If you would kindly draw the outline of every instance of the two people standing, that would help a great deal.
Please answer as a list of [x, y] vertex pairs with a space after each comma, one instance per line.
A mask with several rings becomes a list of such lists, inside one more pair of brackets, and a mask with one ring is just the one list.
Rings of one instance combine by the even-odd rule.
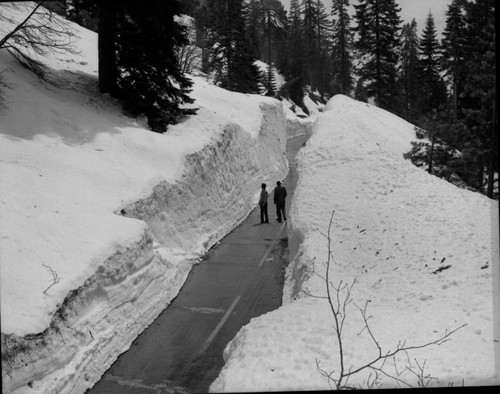
[[[286, 188], [282, 186], [280, 181], [277, 181], [277, 185], [274, 190], [273, 201], [276, 207], [277, 218], [278, 222], [282, 222], [282, 218], [286, 221], [285, 205], [287, 193]], [[268, 202], [267, 202], [269, 194], [266, 190], [266, 184], [264, 183], [260, 186], [262, 188], [259, 201], [261, 223], [269, 223], [268, 216]]]

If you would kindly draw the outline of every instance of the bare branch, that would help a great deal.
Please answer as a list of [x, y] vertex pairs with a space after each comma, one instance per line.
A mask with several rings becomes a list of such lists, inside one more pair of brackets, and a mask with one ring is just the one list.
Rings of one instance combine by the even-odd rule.
[[306, 290], [301, 289], [301, 291], [307, 295], [308, 296], [313, 298], [322, 299], [326, 299], [329, 297], [324, 296], [320, 296], [314, 295], [308, 291]]
[[42, 265], [48, 270], [52, 277], [52, 282], [43, 292], [44, 294], [53, 286], [58, 283], [59, 283], [62, 278], [58, 275], [56, 271], [51, 268], [51, 267], [44, 264]]
[[[334, 319], [334, 329], [339, 347], [339, 353], [340, 369], [335, 377], [335, 370], [327, 372], [320, 367], [320, 363], [317, 359], [317, 368], [320, 373], [327, 378], [332, 389], [332, 382], [336, 389], [354, 389], [347, 384], [352, 376], [364, 370], [371, 370], [366, 383], [369, 388], [381, 388], [380, 377], [385, 376], [399, 384], [408, 387], [413, 387], [401, 378], [402, 373], [397, 369], [395, 356], [399, 354], [406, 354], [409, 364], [405, 369], [416, 375], [419, 387], [427, 387], [434, 378], [424, 372], [426, 360], [421, 364], [416, 360], [418, 371], [414, 370], [409, 360], [408, 351], [425, 348], [434, 345], [440, 345], [448, 341], [455, 332], [468, 324], [464, 324], [450, 331], [446, 329], [440, 337], [432, 341], [415, 345], [407, 345], [406, 340], [398, 341], [395, 349], [384, 351], [368, 323], [371, 318], [367, 313], [369, 300], [362, 309], [355, 305], [361, 314], [364, 324], [359, 336], [365, 330], [377, 349], [377, 353], [372, 360], [356, 368], [351, 366], [347, 372], [345, 366], [342, 332], [347, 315], [347, 308], [352, 302], [352, 289], [356, 282], [355, 278], [350, 286], [341, 280], [336, 288], [329, 280], [330, 263], [334, 260], [331, 245], [332, 240], [331, 235], [332, 224], [335, 211], [333, 211], [330, 220], [327, 234], [323, 234], [319, 229], [318, 232], [327, 238], [328, 254], [326, 265], [326, 272], [324, 278], [329, 306]], [[389, 373], [384, 369], [388, 360], [393, 360], [395, 373]]]

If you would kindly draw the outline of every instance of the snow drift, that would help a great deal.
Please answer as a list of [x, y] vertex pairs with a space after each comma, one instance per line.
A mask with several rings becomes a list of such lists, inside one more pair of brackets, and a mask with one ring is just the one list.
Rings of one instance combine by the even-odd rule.
[[[50, 57], [41, 59], [46, 66], [46, 83], [18, 65], [6, 51], [0, 52], [0, 68], [4, 85], [0, 121], [0, 168], [2, 191], [0, 196], [2, 367], [3, 392], [82, 392], [93, 385], [121, 352], [125, 351], [133, 340], [168, 304], [179, 291], [192, 264], [208, 249], [240, 222], [255, 206], [261, 183], [283, 178], [287, 171], [285, 110], [280, 102], [269, 98], [226, 92], [196, 77], [192, 95], [196, 100], [198, 115], [184, 118], [165, 135], [150, 132], [144, 127], [145, 121], [124, 117], [118, 104], [96, 92], [97, 42], [95, 33], [61, 20], [75, 34], [74, 44], [79, 54], [57, 53]], [[2, 4], [2, 14], [21, 21], [30, 8]]]
[[291, 261], [288, 267], [282, 308], [251, 320], [227, 346], [224, 352], [225, 366], [211, 387], [210, 392], [328, 390], [335, 383], [318, 370], [339, 379], [340, 364], [333, 317], [326, 299], [325, 264], [328, 254], [328, 230], [330, 218], [334, 210], [331, 232], [331, 248], [334, 260], [330, 269], [331, 290], [340, 289], [341, 306], [346, 293], [344, 285], [352, 286], [352, 302], [347, 306], [343, 331], [345, 371], [354, 370], [377, 358], [378, 348], [366, 330], [359, 308], [367, 307], [370, 328], [383, 353], [392, 350], [405, 341], [406, 346], [417, 346], [437, 340], [451, 330], [458, 329], [442, 344], [413, 350], [387, 361], [384, 371], [399, 381], [367, 368], [349, 378], [347, 384], [356, 387], [402, 387], [495, 384], [495, 348], [499, 341], [498, 302], [499, 275], [498, 202], [476, 193], [461, 189], [414, 166], [402, 157], [415, 138], [414, 126], [381, 109], [341, 96], [334, 96], [318, 116], [307, 144], [297, 155], [298, 180], [289, 215], [288, 228]]

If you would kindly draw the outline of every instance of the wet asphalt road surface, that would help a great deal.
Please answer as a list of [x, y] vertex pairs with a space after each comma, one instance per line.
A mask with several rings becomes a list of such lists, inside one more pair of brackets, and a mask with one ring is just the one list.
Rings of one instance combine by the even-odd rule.
[[[239, 329], [253, 318], [278, 308], [281, 304], [285, 268], [288, 263], [288, 246], [286, 224], [277, 222], [272, 196], [273, 185], [267, 185], [270, 192], [269, 224], [260, 224], [259, 209], [254, 209], [244, 221], [206, 254], [200, 263], [194, 266], [179, 294], [172, 302], [146, 330], [134, 340], [129, 350], [122, 354], [92, 389], [87, 394], [120, 393], [129, 394], [164, 393], [195, 393], [208, 392], [209, 387], [218, 375], [224, 364], [223, 351], [229, 341], [234, 338]], [[297, 137], [287, 142], [287, 158], [291, 163], [296, 152], [305, 143], [306, 137]], [[295, 180], [292, 165], [290, 175], [282, 182], [288, 189], [287, 205], [288, 210]]]

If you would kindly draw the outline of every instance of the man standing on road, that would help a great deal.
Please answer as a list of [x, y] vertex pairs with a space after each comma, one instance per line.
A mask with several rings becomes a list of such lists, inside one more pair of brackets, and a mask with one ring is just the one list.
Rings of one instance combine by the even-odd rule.
[[264, 182], [261, 186], [262, 190], [260, 196], [259, 202], [260, 212], [261, 223], [269, 223], [268, 214], [268, 201], [267, 203], [268, 197], [268, 193], [266, 190], [266, 185]]
[[282, 216], [285, 221], [286, 221], [285, 205], [285, 202], [287, 194], [286, 188], [282, 186], [280, 181], [277, 181], [277, 185], [274, 190], [274, 204], [276, 205], [276, 209], [277, 217], [278, 222], [282, 222]]

